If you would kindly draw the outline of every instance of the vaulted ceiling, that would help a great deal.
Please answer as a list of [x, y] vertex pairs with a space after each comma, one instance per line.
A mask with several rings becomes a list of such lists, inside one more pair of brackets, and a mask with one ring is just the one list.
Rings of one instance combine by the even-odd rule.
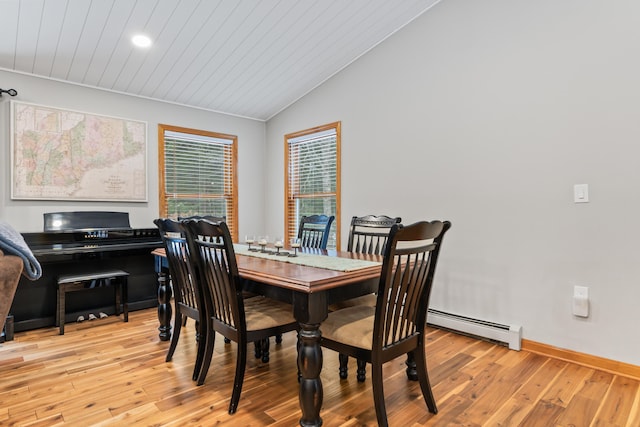
[[[441, 0], [0, 0], [0, 68], [88, 86], [261, 120], [267, 120], [312, 90]], [[137, 33], [144, 33], [153, 40], [152, 47], [145, 49], [134, 47], [130, 38]]]

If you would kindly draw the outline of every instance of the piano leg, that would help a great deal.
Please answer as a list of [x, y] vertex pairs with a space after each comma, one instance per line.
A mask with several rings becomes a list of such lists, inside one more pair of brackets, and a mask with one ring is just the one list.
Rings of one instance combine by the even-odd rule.
[[160, 325], [158, 329], [160, 330], [159, 337], [161, 341], [168, 341], [171, 337], [171, 326], [172, 308], [171, 303], [172, 291], [169, 285], [169, 276], [164, 268], [160, 269], [157, 269], [158, 275], [158, 318]]

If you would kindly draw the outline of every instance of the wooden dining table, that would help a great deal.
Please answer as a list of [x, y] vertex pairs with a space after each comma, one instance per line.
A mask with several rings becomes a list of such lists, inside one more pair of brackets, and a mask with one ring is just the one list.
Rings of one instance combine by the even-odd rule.
[[[320, 376], [323, 363], [321, 343], [321, 324], [327, 318], [329, 305], [376, 291], [381, 270], [382, 256], [340, 251], [301, 248], [300, 257], [307, 255], [321, 256], [355, 260], [362, 260], [360, 267], [358, 261], [354, 261], [347, 271], [293, 263], [283, 257], [274, 255], [261, 257], [242, 254], [242, 251], [236, 251], [236, 258], [240, 277], [244, 280], [243, 286], [245, 290], [291, 303], [294, 316], [300, 325], [297, 361], [300, 375], [299, 398], [301, 413], [300, 426], [322, 426], [322, 419], [320, 415], [323, 399], [323, 390]], [[169, 340], [171, 335], [171, 289], [168, 285], [168, 267], [163, 248], [152, 251], [155, 256], [159, 283], [158, 292], [158, 311], [160, 340]]]

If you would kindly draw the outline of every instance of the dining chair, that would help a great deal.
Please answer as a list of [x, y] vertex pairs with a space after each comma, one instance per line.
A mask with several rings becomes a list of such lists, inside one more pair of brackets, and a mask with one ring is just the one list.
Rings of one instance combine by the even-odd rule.
[[[226, 216], [204, 215], [192, 215], [190, 216], [178, 217], [178, 221], [185, 221], [189, 219], [206, 219], [207, 221], [216, 222], [225, 221], [226, 223], [227, 218]], [[269, 345], [268, 340], [266, 344], [256, 341], [254, 344], [255, 349], [255, 353], [256, 359], [263, 359], [264, 364], [269, 361], [269, 352], [268, 347], [265, 352], [266, 356], [263, 356], [262, 348], [266, 345]], [[224, 340], [225, 344], [231, 343], [230, 339], [225, 337]], [[245, 292], [245, 298], [254, 295], [247, 295]]]
[[242, 289], [242, 282], [239, 275], [232, 240], [226, 222], [215, 223], [201, 219], [199, 220], [187, 220], [185, 224], [187, 241], [191, 255], [190, 260], [202, 292], [207, 318], [207, 330], [203, 363], [197, 382], [201, 386], [204, 382], [212, 359], [216, 332], [237, 343], [236, 369], [232, 394], [228, 412], [235, 413], [240, 399], [246, 364], [248, 342], [259, 341], [274, 335], [296, 330], [297, 326], [291, 305], [262, 296], [244, 299]]
[[[393, 218], [385, 215], [368, 215], [360, 217], [352, 216], [347, 246], [347, 251], [351, 252], [375, 255], [383, 255], [389, 238], [389, 234], [393, 225], [401, 223], [401, 217], [397, 217]], [[340, 309], [362, 304], [371, 306], [375, 306], [376, 302], [376, 298], [375, 294], [370, 294], [364, 296], [351, 299], [332, 304], [329, 308], [330, 312]], [[345, 379], [348, 377], [348, 356], [344, 354], [339, 354], [339, 372], [340, 378]], [[356, 377], [359, 382], [364, 382], [366, 378], [366, 362], [362, 360], [358, 360]]]
[[[269, 363], [269, 351], [270, 343], [268, 338], [259, 341], [254, 342], [254, 354], [256, 359], [261, 359], [263, 363]], [[215, 222], [226, 221], [226, 216], [200, 215], [193, 215], [186, 217], [178, 217], [178, 220], [182, 221], [192, 219], [205, 219], [211, 222]], [[276, 343], [282, 343], [282, 337], [280, 333], [276, 337]], [[244, 297], [248, 298], [256, 295], [247, 292], [243, 292]], [[224, 342], [228, 344], [232, 341], [225, 337]]]
[[166, 362], [171, 361], [177, 345], [182, 327], [186, 325], [187, 317], [195, 321], [197, 348], [196, 359], [192, 379], [197, 380], [202, 363], [204, 348], [204, 339], [207, 323], [204, 316], [203, 303], [194, 280], [194, 276], [190, 273], [189, 254], [183, 224], [179, 221], [175, 221], [171, 219], [159, 218], [153, 221], [159, 230], [165, 250], [169, 268], [169, 274], [174, 292], [174, 326], [170, 345], [166, 358]]
[[347, 247], [347, 251], [359, 253], [379, 255], [383, 254], [389, 237], [389, 233], [393, 225], [401, 222], [401, 218], [397, 217], [393, 218], [385, 215], [368, 215], [360, 217], [353, 216], [351, 221]]
[[308, 216], [302, 216], [300, 222], [298, 230], [298, 239], [299, 237], [301, 247], [319, 249], [326, 249], [328, 241], [331, 226], [335, 218], [334, 216], [320, 215], [312, 215]]
[[391, 229], [385, 251], [375, 307], [359, 305], [329, 313], [322, 325], [322, 346], [371, 364], [374, 405], [379, 426], [388, 426], [383, 387], [384, 381], [382, 368], [383, 364], [409, 352], [414, 356], [420, 387], [429, 412], [437, 413], [436, 403], [431, 389], [427, 368], [425, 349], [425, 329], [429, 299], [438, 258], [444, 235], [451, 226], [449, 221], [423, 221], [409, 225], [395, 224]]

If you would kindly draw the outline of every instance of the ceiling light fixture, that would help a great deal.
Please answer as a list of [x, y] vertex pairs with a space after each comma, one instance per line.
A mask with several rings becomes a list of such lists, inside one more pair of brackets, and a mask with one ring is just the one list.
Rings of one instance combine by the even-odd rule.
[[142, 34], [139, 34], [132, 37], [132, 42], [135, 46], [144, 48], [149, 47], [152, 43], [151, 39], [147, 36]]

